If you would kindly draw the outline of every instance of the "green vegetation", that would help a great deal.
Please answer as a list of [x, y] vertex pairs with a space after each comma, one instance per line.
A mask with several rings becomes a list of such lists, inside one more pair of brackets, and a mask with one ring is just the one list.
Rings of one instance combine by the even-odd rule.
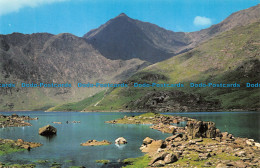
[[61, 168], [62, 164], [55, 162], [54, 161], [51, 165], [51, 168]]
[[2, 162], [2, 165], [0, 161], [0, 167], [7, 168], [33, 168], [37, 166], [34, 164], [3, 164]]
[[209, 144], [213, 144], [218, 143], [218, 141], [208, 138], [203, 138], [203, 141], [202, 142], [198, 142], [198, 144], [206, 144], [204, 145]]
[[110, 161], [108, 160], [96, 160], [96, 163], [108, 164]]
[[48, 111], [81, 111], [85, 108], [91, 105], [94, 105], [104, 97], [105, 91], [102, 91], [98, 93], [91, 97], [86, 98], [81, 101], [78, 102], [65, 104], [56, 106], [52, 108], [48, 109]]
[[192, 151], [190, 151], [188, 155], [186, 155], [182, 158], [178, 160], [178, 161], [170, 165], [174, 166], [178, 165], [178, 167], [196, 167], [200, 168], [201, 167], [205, 167], [205, 164], [208, 162], [212, 163], [213, 164], [211, 165], [206, 166], [212, 168], [216, 167], [216, 165], [212, 165], [215, 163], [217, 163], [217, 161], [225, 160], [230, 161], [236, 161], [240, 160], [240, 158], [228, 153], [224, 153], [218, 154], [207, 159], [203, 160], [198, 157], [199, 153]]
[[155, 116], [165, 116], [167, 115], [160, 114], [149, 112], [150, 113], [145, 113], [140, 115], [129, 117], [120, 118], [118, 119], [110, 121], [107, 121], [107, 123], [114, 123], [115, 120], [116, 122], [118, 124], [154, 124], [154, 120]]
[[72, 160], [66, 160], [63, 162], [68, 163], [70, 163], [74, 161]]
[[148, 163], [150, 162], [150, 159], [148, 155], [144, 155], [144, 156], [136, 158], [129, 158], [122, 161], [126, 164], [130, 164], [122, 168], [143, 168], [148, 167]]
[[35, 162], [35, 163], [42, 164], [48, 163], [50, 161], [46, 160], [38, 160], [36, 161]]
[[6, 121], [8, 119], [4, 118], [0, 118], [0, 122]]
[[25, 149], [17, 146], [13, 143], [11, 142], [6, 142], [4, 143], [0, 143], [0, 156], [6, 154], [17, 152], [22, 151], [26, 150]]
[[[259, 53], [260, 47], [259, 43], [260, 39], [260, 23], [257, 22], [250, 25], [233, 29], [227, 32], [225, 32], [213, 38], [190, 51], [179, 55], [167, 60], [150, 66], [129, 78], [128, 83], [132, 84], [136, 82], [141, 83], [184, 83], [184, 88], [136, 88], [132, 86], [125, 88], [118, 88], [114, 89], [108, 94], [95, 106], [91, 105], [84, 110], [89, 111], [128, 111], [135, 110], [135, 102], [149, 93], [161, 91], [168, 91], [179, 90], [188, 93], [201, 96], [207, 100], [212, 101], [219, 101], [221, 105], [220, 109], [225, 110], [233, 110], [237, 109], [248, 110], [260, 109], [260, 95], [259, 88], [248, 88], [244, 85], [248, 82], [251, 83], [259, 83], [260, 74], [258, 68], [260, 65], [260, 57]], [[189, 87], [190, 82], [199, 84], [202, 83], [229, 83], [231, 84], [236, 83], [241, 84], [240, 88], [212, 88], [214, 87], [199, 88]]]

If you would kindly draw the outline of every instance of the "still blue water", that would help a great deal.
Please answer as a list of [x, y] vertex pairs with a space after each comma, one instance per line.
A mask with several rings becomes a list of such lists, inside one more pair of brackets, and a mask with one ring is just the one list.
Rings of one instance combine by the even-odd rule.
[[[148, 136], [154, 139], [163, 139], [169, 136], [171, 134], [163, 134], [158, 131], [150, 129], [148, 125], [128, 125], [118, 124], [116, 125], [104, 123], [106, 121], [116, 119], [124, 116], [125, 115], [137, 115], [137, 113], [90, 113], [68, 112], [57, 112], [53, 113], [37, 112], [15, 112], [20, 115], [28, 115], [32, 117], [39, 117], [39, 121], [28, 121], [34, 126], [28, 127], [12, 127], [0, 129], [0, 138], [16, 139], [20, 138], [26, 141], [37, 142], [44, 144], [41, 147], [32, 149], [31, 151], [20, 152], [7, 155], [0, 157], [0, 161], [17, 163], [27, 163], [39, 160], [48, 160], [51, 162], [63, 163], [63, 167], [75, 166], [96, 167], [101, 167], [103, 164], [97, 164], [94, 160], [110, 160], [114, 162], [128, 158], [142, 156], [143, 154], [139, 149], [144, 138]], [[94, 139], [99, 141], [105, 139], [113, 142], [119, 137], [123, 137], [129, 142], [125, 145], [117, 146], [114, 144], [106, 146], [80, 146], [80, 143], [86, 142], [88, 140]], [[57, 136], [51, 138], [48, 138], [38, 135], [38, 129], [49, 124], [55, 126], [57, 129]], [[65, 121], [75, 121], [73, 120], [82, 122], [73, 124], [72, 123], [66, 124]], [[64, 124], [51, 124], [55, 121], [61, 122]], [[1, 113], [7, 115], [12, 114], [10, 113]], [[42, 165], [42, 167], [47, 167], [47, 165]], [[72, 162], [68, 162], [68, 160], [72, 160]]]
[[237, 137], [242, 137], [254, 139], [255, 141], [260, 142], [260, 112], [194, 112], [192, 113], [166, 113], [164, 114], [168, 114], [180, 116], [184, 116], [204, 121], [212, 121], [216, 123], [216, 127], [220, 129], [222, 133], [223, 132], [228, 132], [232, 134]]
[[[102, 164], [97, 164], [94, 160], [110, 160], [113, 162], [117, 162], [126, 158], [143, 156], [139, 149], [144, 138], [148, 136], [154, 139], [163, 139], [171, 135], [169, 134], [164, 134], [158, 131], [149, 128], [149, 125], [140, 125], [106, 124], [105, 121], [116, 119], [125, 116], [137, 115], [141, 113], [90, 113], [68, 112], [57, 112], [53, 113], [37, 112], [15, 112], [20, 115], [28, 115], [32, 117], [39, 117], [39, 121], [28, 121], [34, 126], [30, 127], [18, 127], [0, 129], [0, 138], [16, 139], [20, 138], [26, 141], [37, 142], [44, 144], [41, 147], [32, 149], [31, 151], [25, 151], [2, 156], [0, 156], [0, 161], [14, 163], [33, 163], [38, 160], [48, 160], [50, 163], [42, 164], [38, 164], [37, 167], [48, 167], [51, 163], [56, 162], [61, 163], [63, 167], [76, 166], [82, 166], [94, 168], [97, 167], [102, 167]], [[168, 114], [186, 116], [199, 119], [205, 121], [215, 121], [217, 126], [222, 131], [227, 131], [236, 136], [252, 138], [260, 142], [260, 113], [254, 112], [243, 113], [229, 112], [212, 112], [210, 113], [166, 113]], [[81, 146], [79, 144], [91, 139], [101, 140], [105, 139], [114, 142], [114, 140], [121, 136], [127, 139], [128, 143], [129, 144], [118, 146], [114, 144], [106, 146]], [[57, 136], [50, 138], [48, 138], [38, 135], [38, 129], [48, 124], [50, 124], [56, 127], [58, 131]], [[65, 121], [80, 121], [82, 123], [66, 124]], [[64, 123], [62, 125], [51, 123], [55, 121]], [[13, 113], [7, 112], [1, 112], [1, 114], [10, 115]]]

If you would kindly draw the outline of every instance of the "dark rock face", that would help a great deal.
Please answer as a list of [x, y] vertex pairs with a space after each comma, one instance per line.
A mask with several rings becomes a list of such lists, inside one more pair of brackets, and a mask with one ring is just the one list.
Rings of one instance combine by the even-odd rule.
[[124, 14], [125, 15], [120, 15], [110, 20], [106, 23], [98, 28], [91, 31], [84, 36], [88, 41], [106, 57], [114, 60], [119, 59], [128, 60], [133, 58], [137, 58], [153, 63], [161, 61], [176, 55], [180, 50], [191, 42], [191, 40], [185, 33], [175, 32], [169, 31], [150, 23], [138, 21], [130, 18]]
[[39, 135], [45, 136], [49, 136], [54, 135], [57, 133], [57, 129], [54, 127], [50, 125], [46, 125], [48, 126], [45, 126], [41, 128], [39, 128]]
[[149, 92], [145, 95], [128, 106], [130, 106], [134, 108], [133, 110], [157, 111], [167, 112], [168, 111], [210, 111], [215, 110], [220, 108], [220, 102], [216, 101], [206, 101], [203, 97], [192, 94], [185, 93], [181, 91], [178, 91], [174, 90], [176, 91], [167, 91], [153, 92]]
[[199, 137], [206, 138], [213, 138], [220, 137], [220, 131], [216, 129], [215, 124], [214, 122], [206, 122], [194, 120], [195, 121], [189, 121], [187, 124], [187, 132], [188, 136], [192, 136], [192, 138], [201, 138]]

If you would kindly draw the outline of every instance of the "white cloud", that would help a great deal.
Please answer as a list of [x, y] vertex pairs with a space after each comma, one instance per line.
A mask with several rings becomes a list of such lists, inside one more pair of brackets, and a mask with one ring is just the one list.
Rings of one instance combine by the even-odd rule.
[[30, 8], [36, 7], [40, 5], [53, 3], [57, 2], [61, 2], [66, 1], [68, 0], [0, 0], [0, 16], [6, 14], [19, 11], [19, 9], [26, 7], [32, 7]]
[[212, 22], [210, 18], [199, 16], [197, 16], [195, 17], [193, 22], [195, 26], [207, 26], [212, 24]]

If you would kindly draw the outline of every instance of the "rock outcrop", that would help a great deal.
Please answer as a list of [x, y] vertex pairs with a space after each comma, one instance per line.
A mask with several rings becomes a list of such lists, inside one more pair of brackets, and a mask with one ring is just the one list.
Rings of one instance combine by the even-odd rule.
[[206, 138], [214, 138], [219, 137], [221, 136], [220, 131], [221, 130], [216, 129], [215, 124], [214, 122], [206, 122], [194, 120], [195, 121], [189, 121], [187, 124], [187, 135], [192, 137], [193, 138], [201, 138], [199, 137]]
[[58, 130], [54, 127], [50, 125], [46, 125], [48, 126], [45, 126], [41, 128], [39, 128], [39, 135], [46, 136], [56, 135], [57, 131]]

